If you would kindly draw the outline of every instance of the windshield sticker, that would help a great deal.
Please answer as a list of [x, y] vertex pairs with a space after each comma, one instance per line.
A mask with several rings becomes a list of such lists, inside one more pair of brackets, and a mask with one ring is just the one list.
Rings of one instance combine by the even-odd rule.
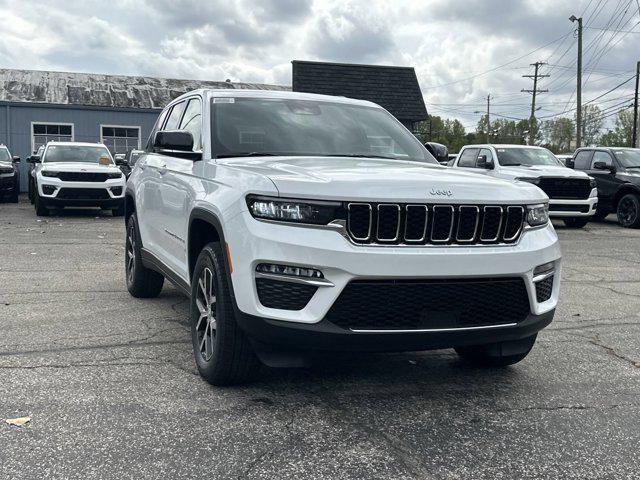
[[108, 157], [102, 156], [104, 157], [100, 157], [98, 162], [100, 166], [101, 165], [110, 165], [110, 161]]
[[235, 103], [235, 98], [223, 97], [218, 97], [213, 99], [213, 103], [231, 103], [231, 104]]

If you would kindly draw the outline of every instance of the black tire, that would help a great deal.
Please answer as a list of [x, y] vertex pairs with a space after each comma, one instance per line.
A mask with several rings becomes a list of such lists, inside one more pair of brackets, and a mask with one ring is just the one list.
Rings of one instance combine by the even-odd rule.
[[125, 276], [127, 288], [130, 294], [137, 298], [153, 298], [158, 296], [162, 289], [164, 281], [164, 276], [153, 270], [146, 268], [142, 263], [140, 238], [136, 215], [132, 214], [127, 223], [125, 247]]
[[19, 203], [19, 191], [17, 188], [11, 195], [9, 198], [9, 202], [14, 203]]
[[626, 228], [633, 228], [635, 229], [640, 228], [640, 196], [632, 193], [633, 194], [628, 194], [622, 197], [618, 203], [617, 212], [618, 221], [620, 225]]
[[593, 217], [593, 219], [597, 220], [598, 221], [602, 221], [606, 219], [606, 218], [610, 213], [609, 211], [597, 210]]
[[111, 210], [113, 216], [115, 217], [119, 217], [124, 216], [125, 210], [125, 206], [123, 201], [122, 203], [119, 207], [112, 209]]
[[34, 186], [32, 181], [30, 180], [29, 179], [28, 186], [28, 197], [31, 204], [34, 204], [35, 200], [34, 195]]
[[39, 195], [37, 191], [34, 194], [35, 198], [34, 199], [34, 203], [35, 211], [37, 216], [49, 216], [50, 212], [48, 208], [44, 205], [44, 202]]
[[567, 218], [563, 219], [564, 222], [566, 227], [571, 228], [578, 228], [576, 229], [584, 228], [588, 223], [590, 218], [572, 217], [571, 218]]
[[504, 367], [518, 363], [526, 357], [534, 346], [537, 334], [530, 337], [520, 340], [495, 344], [461, 347], [456, 347], [455, 350], [464, 362], [477, 366], [490, 367]]
[[248, 340], [237, 324], [234, 313], [226, 272], [225, 261], [220, 245], [214, 242], [206, 245], [199, 254], [193, 273], [191, 285], [191, 304], [190, 308], [192, 340], [196, 365], [201, 376], [212, 385], [221, 386], [243, 383], [251, 379], [260, 368], [260, 364]]

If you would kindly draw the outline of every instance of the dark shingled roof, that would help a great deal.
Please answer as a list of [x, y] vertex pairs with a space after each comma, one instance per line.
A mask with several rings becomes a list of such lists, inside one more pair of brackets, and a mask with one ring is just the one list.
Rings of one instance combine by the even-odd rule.
[[175, 98], [189, 91], [201, 88], [280, 90], [290, 90], [290, 87], [273, 85], [193, 80], [168, 79], [148, 77], [59, 72], [5, 69], [0, 69], [0, 101], [95, 106], [100, 107], [161, 109]]
[[415, 122], [427, 119], [427, 111], [414, 69], [410, 67], [382, 66], [301, 61], [293, 60], [293, 91], [342, 96], [375, 102], [386, 109], [401, 121]]

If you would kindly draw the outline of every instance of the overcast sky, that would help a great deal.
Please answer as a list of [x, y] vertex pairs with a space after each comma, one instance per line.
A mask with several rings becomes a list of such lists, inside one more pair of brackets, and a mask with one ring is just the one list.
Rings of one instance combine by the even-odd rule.
[[[532, 72], [529, 62], [548, 61], [550, 65], [540, 70], [552, 76], [541, 80], [540, 87], [551, 91], [540, 95], [538, 117], [555, 115], [574, 108], [576, 43], [569, 15], [584, 16], [585, 80], [583, 103], [594, 98], [631, 77], [640, 54], [639, 0], [425, 0], [421, 1], [277, 0], [126, 0], [94, 1], [0, 0], [2, 27], [0, 38], [0, 67], [221, 80], [291, 84], [291, 59], [415, 66], [429, 113], [461, 119], [466, 127], [474, 127], [479, 115], [473, 112], [485, 109], [486, 94], [491, 93], [494, 113], [521, 119], [529, 116], [530, 95], [519, 91], [532, 86], [531, 81], [520, 76]], [[634, 85], [633, 81], [593, 102], [612, 112], [631, 99]]]

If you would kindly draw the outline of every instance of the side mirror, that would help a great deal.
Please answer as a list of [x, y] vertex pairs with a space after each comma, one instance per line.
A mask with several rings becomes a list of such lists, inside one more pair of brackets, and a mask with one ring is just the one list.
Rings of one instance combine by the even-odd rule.
[[615, 171], [615, 167], [612, 165], [607, 164], [606, 162], [600, 161], [596, 161], [593, 165], [593, 169], [598, 170], [604, 170], [609, 171], [612, 173], [616, 172]]
[[476, 165], [477, 168], [489, 169], [493, 169], [494, 168], [494, 164], [493, 159], [487, 159], [487, 155], [480, 155], [477, 160]]
[[32, 155], [30, 158], [30, 163], [34, 164], [39, 163], [41, 163], [41, 157], [38, 155]]
[[13, 156], [12, 159], [12, 163], [20, 163], [20, 157], [18, 156]]
[[573, 159], [567, 159], [565, 163], [565, 166], [568, 168], [572, 168], [572, 170], [575, 166], [575, 161], [574, 163]]
[[193, 152], [194, 140], [192, 134], [184, 130], [173, 130], [171, 131], [158, 131], [155, 135], [153, 145], [153, 151], [156, 153], [173, 156], [191, 159], [195, 161], [201, 159], [202, 155], [201, 152]]
[[117, 157], [115, 159], [114, 157], [115, 164], [118, 166], [122, 166], [127, 165], [127, 162], [125, 158]]

